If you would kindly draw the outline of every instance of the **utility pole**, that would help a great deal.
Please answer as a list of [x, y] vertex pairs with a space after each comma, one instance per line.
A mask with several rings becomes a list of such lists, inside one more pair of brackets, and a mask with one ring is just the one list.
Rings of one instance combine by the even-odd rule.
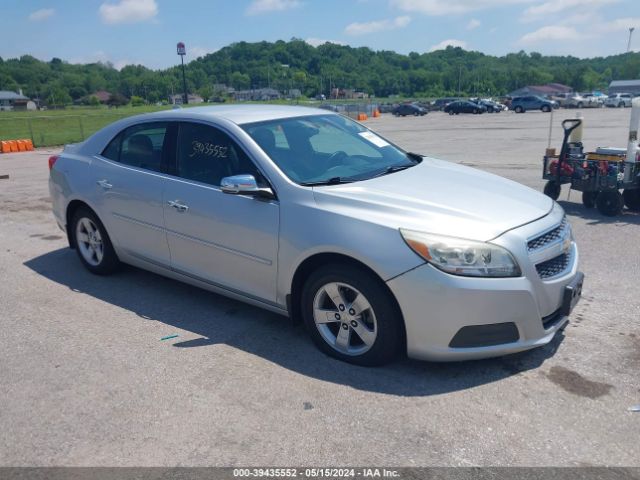
[[631, 48], [631, 44], [632, 34], [635, 29], [635, 27], [630, 27], [629, 30], [629, 36], [628, 40], [627, 53], [629, 53]]
[[184, 64], [184, 57], [186, 54], [186, 48], [184, 42], [179, 42], [177, 45], [177, 53], [181, 58], [183, 85], [184, 95], [183, 100], [183, 104], [188, 104], [188, 96], [186, 80]]
[[458, 97], [462, 96], [461, 95], [461, 78], [462, 66], [459, 66], [459, 78], [458, 93]]

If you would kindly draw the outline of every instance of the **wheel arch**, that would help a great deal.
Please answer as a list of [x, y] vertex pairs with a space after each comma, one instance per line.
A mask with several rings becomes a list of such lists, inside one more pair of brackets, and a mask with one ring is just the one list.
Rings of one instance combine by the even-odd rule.
[[374, 270], [364, 263], [354, 258], [344, 254], [331, 252], [323, 252], [311, 255], [299, 264], [292, 278], [290, 288], [290, 292], [287, 296], [287, 308], [291, 319], [295, 322], [301, 321], [301, 316], [300, 305], [303, 287], [306, 281], [313, 272], [320, 267], [329, 264], [334, 264], [347, 265], [362, 269], [378, 280], [389, 295], [401, 319], [403, 348], [406, 347], [406, 335], [405, 324], [401, 309], [395, 296], [387, 284]]

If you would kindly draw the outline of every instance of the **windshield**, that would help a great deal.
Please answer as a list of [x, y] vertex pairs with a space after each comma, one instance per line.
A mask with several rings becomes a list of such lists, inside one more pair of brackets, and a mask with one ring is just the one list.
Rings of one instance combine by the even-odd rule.
[[374, 133], [346, 117], [339, 115], [316, 115], [303, 117], [286, 118], [244, 125], [243, 128], [290, 179], [300, 184], [344, 183], [371, 178], [415, 165], [419, 161], [388, 142]]

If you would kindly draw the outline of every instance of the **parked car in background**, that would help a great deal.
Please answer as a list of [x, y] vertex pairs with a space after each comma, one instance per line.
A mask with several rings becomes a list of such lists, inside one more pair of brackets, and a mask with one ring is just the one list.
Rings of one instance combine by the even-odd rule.
[[568, 98], [572, 95], [574, 94], [571, 93], [557, 93], [559, 94], [551, 95], [547, 99], [554, 101], [560, 107], [564, 107], [567, 99]]
[[615, 94], [610, 94], [603, 104], [608, 107], [616, 107], [618, 108], [631, 107], [631, 103], [634, 96], [629, 93], [619, 93]]
[[[325, 110], [275, 105], [235, 105], [169, 110], [125, 118], [102, 129], [80, 144], [68, 145], [62, 153], [49, 158], [49, 186], [54, 217], [86, 269], [101, 276], [114, 272], [123, 262], [303, 321], [315, 344], [331, 357], [362, 365], [380, 365], [392, 360], [402, 351], [414, 358], [440, 361], [493, 357], [547, 345], [565, 325], [580, 296], [584, 275], [578, 271], [579, 253], [563, 208], [543, 194], [515, 182], [473, 168], [406, 152], [353, 120]], [[268, 344], [273, 351], [303, 347]], [[109, 288], [104, 281], [96, 281], [90, 289]], [[251, 321], [246, 328], [260, 329], [259, 322]]]
[[553, 101], [542, 98], [542, 97], [530, 95], [531, 96], [516, 97], [512, 99], [510, 108], [517, 113], [523, 113], [530, 110], [540, 110], [544, 112], [550, 112], [552, 109], [557, 108], [557, 104]]
[[380, 113], [392, 113], [393, 111], [397, 106], [397, 104], [387, 103], [382, 103], [378, 105], [378, 109]]
[[599, 93], [584, 93], [582, 96], [587, 99], [590, 103], [592, 103], [597, 104], [595, 108], [604, 106], [604, 103], [607, 97], [606, 95]]
[[416, 104], [411, 103], [409, 104], [401, 104], [396, 107], [393, 112], [394, 116], [406, 116], [410, 115], [417, 116], [423, 116], [428, 113], [426, 109]]
[[600, 99], [592, 94], [573, 94], [564, 101], [564, 107], [569, 108], [599, 108], [603, 106], [603, 104]]
[[505, 109], [505, 106], [491, 100], [485, 99], [483, 99], [473, 103], [476, 103], [485, 107], [486, 107], [488, 113], [499, 113]]
[[449, 115], [464, 113], [481, 114], [487, 112], [487, 107], [483, 106], [473, 102], [465, 100], [459, 100], [450, 103], [444, 107], [444, 113], [449, 113]]
[[447, 97], [443, 98], [437, 99], [433, 102], [434, 109], [438, 111], [443, 111], [446, 106], [447, 105], [455, 101], [459, 100], [459, 98], [457, 97]]

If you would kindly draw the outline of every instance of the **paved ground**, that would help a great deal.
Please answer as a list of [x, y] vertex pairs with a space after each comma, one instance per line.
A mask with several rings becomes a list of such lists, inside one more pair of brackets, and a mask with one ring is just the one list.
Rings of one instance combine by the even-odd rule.
[[[583, 300], [574, 312], [572, 324], [548, 347], [506, 358], [458, 364], [435, 364], [404, 360], [383, 369], [366, 369], [335, 362], [316, 351], [300, 326], [294, 326], [286, 319], [131, 267], [110, 278], [95, 277], [83, 270], [49, 213], [46, 161], [50, 151], [0, 155], [0, 174], [10, 174], [10, 180], [0, 180], [0, 465], [368, 465], [640, 465], [640, 414], [627, 411], [640, 400], [640, 216], [627, 212], [614, 220], [582, 207], [577, 194], [562, 193], [561, 202], [570, 216], [582, 253], [582, 267], [587, 277]], [[535, 113], [452, 117], [434, 113], [420, 119], [383, 117], [368, 124], [406, 148], [483, 168], [541, 189], [540, 158], [547, 144], [549, 114]], [[586, 145], [624, 145], [630, 110], [586, 111]], [[559, 146], [559, 127], [554, 128], [553, 144]], [[180, 337], [162, 342], [161, 337], [173, 334]], [[556, 124], [568, 112], [555, 113]]]

